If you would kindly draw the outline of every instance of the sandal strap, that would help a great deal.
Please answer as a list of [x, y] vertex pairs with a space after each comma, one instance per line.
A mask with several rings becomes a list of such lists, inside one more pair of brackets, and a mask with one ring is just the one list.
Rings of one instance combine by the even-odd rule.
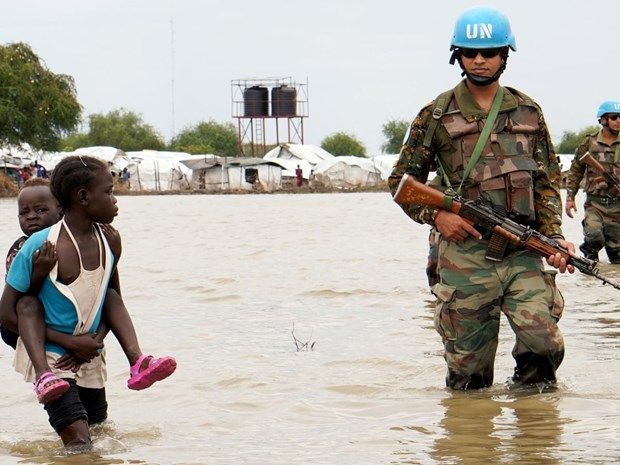
[[145, 359], [149, 358], [151, 359], [155, 358], [152, 355], [148, 354], [142, 354], [130, 368], [130, 375], [133, 376], [139, 374], [141, 366]]
[[40, 376], [34, 383], [36, 388], [37, 388], [41, 385], [45, 385], [45, 384], [53, 379], [60, 379], [51, 371], [47, 371], [40, 375]]

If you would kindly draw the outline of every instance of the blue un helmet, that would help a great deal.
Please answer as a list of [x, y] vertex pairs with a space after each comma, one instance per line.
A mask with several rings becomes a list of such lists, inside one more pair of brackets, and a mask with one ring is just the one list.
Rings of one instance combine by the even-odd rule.
[[601, 117], [608, 113], [613, 113], [620, 114], [620, 101], [613, 101], [609, 100], [611, 101], [606, 101], [601, 104], [598, 109], [597, 114], [597, 118]]
[[455, 24], [451, 42], [451, 50], [458, 48], [492, 48], [509, 47], [516, 52], [516, 41], [511, 29], [508, 18], [501, 12], [493, 8], [483, 6], [471, 8], [460, 15]]
[[[474, 7], [461, 14], [456, 21], [450, 47], [452, 53], [449, 64], [453, 64], [457, 59], [463, 71], [462, 75], [467, 77], [468, 81], [479, 86], [484, 86], [496, 81], [505, 69], [507, 61], [509, 48], [516, 52], [516, 42], [508, 19], [501, 11], [488, 7]], [[461, 49], [500, 49], [502, 61], [500, 67], [493, 77], [478, 76], [466, 72], [463, 66], [461, 58]]]

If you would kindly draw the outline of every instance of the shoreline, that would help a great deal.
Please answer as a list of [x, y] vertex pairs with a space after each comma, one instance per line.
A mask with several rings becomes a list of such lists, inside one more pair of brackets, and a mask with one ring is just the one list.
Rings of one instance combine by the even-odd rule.
[[[332, 193], [384, 192], [389, 193], [389, 188], [386, 182], [379, 185], [370, 187], [338, 188], [318, 185], [308, 186], [309, 185], [286, 187], [271, 191], [266, 191], [262, 189], [244, 190], [240, 189], [236, 190], [218, 190], [196, 189], [164, 190], [142, 190], [136, 191], [118, 187], [114, 191], [114, 196], [152, 196], [175, 195], [254, 195], [301, 194]], [[19, 191], [17, 187], [14, 183], [8, 184], [0, 182], [0, 198], [5, 198], [16, 197]]]

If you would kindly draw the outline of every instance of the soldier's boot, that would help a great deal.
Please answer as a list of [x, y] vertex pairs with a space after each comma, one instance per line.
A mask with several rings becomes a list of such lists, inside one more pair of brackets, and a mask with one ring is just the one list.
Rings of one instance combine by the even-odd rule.
[[516, 361], [516, 366], [512, 380], [523, 384], [548, 383], [555, 383], [556, 379], [556, 370], [563, 358], [563, 351], [554, 356], [548, 355], [541, 355], [530, 352], [520, 354], [515, 357]]
[[580, 251], [583, 253], [584, 257], [590, 260], [598, 261], [598, 250], [594, 251], [588, 244], [584, 243], [579, 246]]
[[606, 250], [610, 263], [613, 264], [620, 264], [620, 251], [613, 251], [608, 249]]
[[465, 375], [456, 373], [450, 369], [448, 369], [448, 373], [446, 377], [446, 387], [456, 390], [463, 390], [480, 389], [488, 387], [493, 384], [493, 373], [486, 373]]

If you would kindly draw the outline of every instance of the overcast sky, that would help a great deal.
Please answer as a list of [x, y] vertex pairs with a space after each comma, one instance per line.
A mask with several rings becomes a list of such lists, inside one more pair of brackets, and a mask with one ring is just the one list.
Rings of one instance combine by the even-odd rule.
[[[27, 41], [53, 72], [73, 75], [85, 116], [122, 107], [139, 113], [168, 140], [174, 132], [203, 120], [234, 122], [231, 115], [231, 80], [240, 78], [286, 76], [309, 85], [309, 118], [305, 120], [305, 142], [319, 144], [324, 137], [336, 131], [349, 131], [365, 144], [371, 156], [380, 152], [382, 124], [393, 118], [411, 120], [423, 105], [460, 80], [459, 67], [449, 65], [449, 43], [455, 18], [466, 8], [482, 4], [497, 7], [509, 16], [517, 43], [517, 53], [512, 53], [501, 82], [527, 93], [541, 104], [554, 141], [558, 141], [565, 130], [577, 130], [596, 122], [595, 113], [601, 101], [620, 98], [620, 44], [619, 35], [620, 1], [476, 1], [352, 0], [201, 0], [39, 0], [3, 1], [0, 17], [0, 43]], [[268, 142], [275, 142], [275, 130], [267, 130]]]

